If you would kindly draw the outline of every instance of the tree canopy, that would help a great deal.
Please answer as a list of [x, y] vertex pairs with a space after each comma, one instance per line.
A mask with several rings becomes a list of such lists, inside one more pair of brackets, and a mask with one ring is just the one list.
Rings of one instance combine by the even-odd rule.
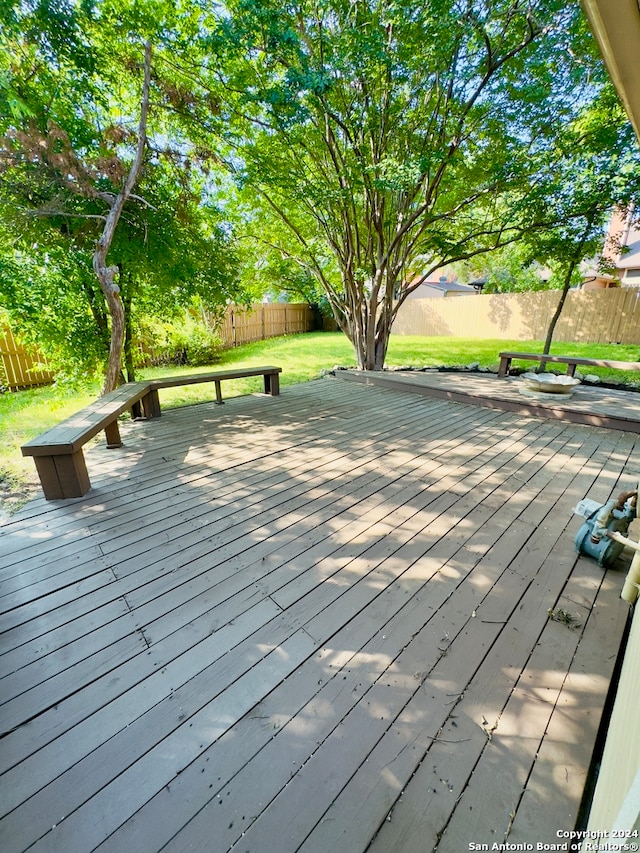
[[104, 386], [107, 391], [119, 380], [122, 346], [127, 354], [129, 379], [132, 373], [130, 346], [136, 311], [151, 315], [172, 316], [196, 294], [215, 304], [235, 292], [234, 257], [222, 216], [212, 199], [203, 192], [207, 177], [189, 155], [189, 147], [172, 128], [162, 85], [156, 85], [151, 37], [156, 40], [159, 63], [175, 19], [170, 4], [149, 3], [144, 11], [135, 4], [108, 0], [90, 3], [41, 0], [33, 4], [5, 4], [0, 67], [0, 194], [4, 203], [4, 266], [7, 271], [33, 261], [48, 272], [35, 283], [33, 277], [4, 276], [3, 301], [47, 347], [87, 367], [104, 361], [106, 349], [111, 348], [111, 366]]
[[[566, 283], [566, 265], [572, 264], [571, 284], [580, 283], [580, 263], [587, 258], [596, 268], [600, 262], [613, 209], [630, 211], [640, 192], [640, 155], [631, 126], [610, 84], [605, 84], [592, 99], [582, 105], [575, 119], [562, 126], [556, 134], [551, 162], [554, 168], [542, 176], [539, 193], [531, 202], [536, 205], [535, 217], [543, 226], [526, 232], [518, 242], [492, 253], [475, 257], [460, 267], [465, 277], [483, 277], [488, 281], [484, 292], [497, 292], [554, 288], [562, 289]], [[544, 279], [539, 276], [540, 268], [546, 268]]]
[[217, 58], [216, 68], [200, 77], [201, 84], [220, 93], [229, 130], [225, 135], [229, 163], [240, 183], [254, 191], [256, 215], [267, 208], [278, 216], [289, 232], [280, 249], [311, 271], [324, 286], [338, 322], [354, 344], [359, 365], [366, 369], [382, 367], [392, 321], [406, 296], [437, 267], [498, 247], [539, 225], [540, 196], [554, 167], [556, 133], [597, 89], [599, 69], [579, 9], [554, 0], [527, 3], [444, 0], [423, 6], [407, 0], [370, 0], [279, 3], [274, 0], [232, 0], [221, 18], [208, 21], [207, 50]]
[[[256, 286], [279, 284], [314, 300], [323, 291], [339, 324], [352, 342], [360, 368], [381, 369], [395, 315], [408, 294], [440, 266], [477, 257], [523, 239], [534, 257], [560, 258], [571, 240], [580, 241], [585, 219], [600, 224], [605, 206], [629, 195], [631, 165], [620, 153], [631, 137], [604, 85], [604, 73], [579, 5], [553, 0], [439, 0], [424, 5], [409, 0], [229, 0], [223, 4], [120, 0], [37, 0], [27, 5], [4, 0], [3, 56], [0, 61], [0, 190], [8, 210], [5, 227], [23, 251], [34, 234], [43, 259], [52, 247], [78, 259], [80, 288], [101, 341], [116, 320], [104, 312], [110, 283], [101, 282], [102, 296], [87, 282], [87, 251], [98, 246], [104, 223], [126, 184], [137, 150], [143, 149], [142, 163], [104, 257], [94, 268], [108, 270], [126, 315], [182, 302], [197, 290], [213, 301], [233, 295], [238, 258]], [[151, 50], [147, 124], [141, 123], [145, 41]], [[594, 186], [599, 212], [593, 213]]]

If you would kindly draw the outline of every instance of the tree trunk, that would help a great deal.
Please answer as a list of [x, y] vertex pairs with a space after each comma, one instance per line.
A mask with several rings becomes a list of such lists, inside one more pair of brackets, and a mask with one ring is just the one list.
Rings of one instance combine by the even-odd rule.
[[367, 352], [366, 337], [361, 328], [355, 328], [355, 335], [351, 337], [354, 348], [358, 370], [368, 371], [373, 369], [373, 363], [371, 354]]
[[[119, 288], [113, 281], [117, 267], [108, 267], [95, 262], [94, 255], [94, 268], [104, 294], [108, 306], [111, 324], [109, 355], [102, 390], [103, 395], [109, 393], [119, 384], [124, 340], [125, 318], [124, 308], [119, 295]], [[106, 252], [100, 251], [102, 257]], [[97, 255], [99, 250], [95, 250]]]
[[[352, 344], [358, 369], [363, 370], [374, 369], [369, 364], [369, 356], [367, 349], [366, 314], [352, 297], [350, 305], [345, 297], [343, 304], [339, 306], [343, 313], [342, 320], [339, 324]], [[337, 321], [339, 316], [334, 311]], [[357, 292], [353, 289], [352, 296]]]
[[[379, 287], [370, 296], [362, 292], [362, 285], [355, 281], [349, 281], [345, 285], [345, 293], [339, 298], [334, 293], [334, 299], [330, 300], [335, 318], [339, 326], [346, 334], [353, 346], [358, 369], [365, 371], [378, 371], [383, 370], [388, 347], [391, 328], [395, 313], [393, 300], [385, 295], [384, 299], [378, 300]], [[387, 283], [386, 290], [392, 286]]]
[[[585, 245], [590, 236], [596, 216], [596, 211], [592, 210], [587, 216], [587, 220], [583, 231], [573, 254], [570, 259], [565, 275], [562, 289], [560, 297], [554, 313], [549, 324], [543, 348], [543, 354], [549, 354], [556, 326], [561, 315], [571, 284], [572, 277], [575, 270], [582, 259]], [[545, 364], [542, 362], [537, 372], [545, 372]]]
[[[570, 263], [565, 275], [562, 291], [554, 313], [549, 324], [543, 348], [543, 354], [549, 354], [555, 329], [562, 312], [570, 287], [573, 273], [579, 262], [575, 257]], [[541, 362], [538, 372], [544, 372], [545, 368], [545, 363]]]
[[96, 283], [93, 278], [85, 277], [82, 272], [80, 281], [82, 289], [85, 295], [98, 332], [105, 356], [109, 352], [110, 330], [102, 292], [100, 288], [96, 287]]
[[114, 389], [120, 380], [125, 328], [125, 313], [118, 286], [114, 280], [119, 268], [113, 266], [107, 267], [106, 260], [121, 213], [136, 183], [141, 168], [146, 141], [146, 131], [149, 102], [151, 56], [151, 44], [147, 41], [145, 49], [144, 78], [136, 155], [129, 172], [126, 182], [112, 203], [102, 234], [96, 245], [93, 260], [93, 267], [108, 305], [111, 321], [111, 331], [109, 357], [102, 392], [106, 394]]
[[358, 369], [365, 371], [374, 371], [383, 369], [388, 341], [381, 340], [378, 336], [371, 336], [367, 334], [367, 325], [375, 322], [375, 318], [367, 317], [354, 318], [354, 322], [349, 324], [348, 336], [353, 344]]
[[391, 329], [392, 319], [386, 306], [381, 306], [381, 314], [378, 319], [377, 325], [377, 329], [374, 342], [374, 370], [383, 370], [386, 358], [388, 348]]

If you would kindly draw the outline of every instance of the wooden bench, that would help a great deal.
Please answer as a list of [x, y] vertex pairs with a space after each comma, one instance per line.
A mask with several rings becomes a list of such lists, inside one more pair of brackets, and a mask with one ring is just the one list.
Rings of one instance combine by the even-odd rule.
[[624, 370], [640, 370], [640, 363], [578, 357], [514, 352], [501, 352], [498, 374], [498, 378], [504, 378], [508, 375], [512, 359], [531, 361], [537, 361], [543, 364], [550, 363], [566, 364], [566, 375], [574, 376], [577, 366], [586, 366], [603, 367]]
[[200, 374], [162, 378], [153, 380], [151, 391], [152, 406], [157, 407], [157, 417], [160, 412], [157, 391], [160, 389], [207, 382], [215, 382], [216, 404], [223, 404], [221, 392], [221, 381], [256, 376], [263, 376], [264, 382], [264, 392], [276, 397], [279, 393], [279, 375], [282, 368], [269, 366], [269, 367], [244, 368]]
[[90, 482], [82, 447], [101, 430], [105, 431], [108, 448], [122, 447], [117, 417], [129, 410], [134, 418], [158, 418], [161, 414], [158, 390], [182, 385], [211, 382], [215, 385], [216, 403], [223, 404], [220, 383], [225, 380], [263, 375], [265, 393], [275, 396], [279, 394], [279, 375], [282, 368], [270, 366], [229, 370], [164, 378], [124, 384], [22, 446], [22, 456], [33, 456], [45, 498], [50, 500], [83, 496], [89, 489]]

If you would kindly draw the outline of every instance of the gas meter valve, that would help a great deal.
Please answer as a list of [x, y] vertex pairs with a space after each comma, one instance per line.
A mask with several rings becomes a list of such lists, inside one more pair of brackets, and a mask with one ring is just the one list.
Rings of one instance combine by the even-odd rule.
[[624, 548], [624, 543], [617, 542], [607, 536], [608, 532], [616, 532], [626, 536], [631, 522], [636, 516], [637, 491], [623, 493], [616, 499], [612, 499], [602, 506], [587, 500], [580, 503], [576, 509], [576, 513], [585, 515], [586, 520], [579, 530], [575, 538], [576, 551], [595, 558], [602, 567], [609, 568], [614, 564]]

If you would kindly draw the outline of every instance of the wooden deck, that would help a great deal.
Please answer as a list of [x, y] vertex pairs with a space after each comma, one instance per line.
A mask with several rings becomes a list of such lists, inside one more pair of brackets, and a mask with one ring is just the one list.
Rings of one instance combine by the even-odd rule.
[[497, 381], [495, 375], [472, 372], [442, 372], [434, 369], [425, 371], [408, 371], [368, 373], [353, 370], [336, 372], [339, 378], [382, 387], [396, 388], [401, 387], [408, 391], [451, 401], [460, 402], [531, 416], [635, 432], [640, 432], [640, 393], [588, 385], [579, 385], [570, 396], [554, 394], [523, 396], [521, 392], [523, 386], [519, 378], [508, 377]]
[[[124, 853], [204, 851], [208, 853], [359, 853], [460, 853], [474, 844], [560, 842], [557, 832], [573, 830], [601, 713], [628, 611], [618, 597], [623, 578], [574, 553], [575, 503], [585, 496], [601, 501], [638, 483], [637, 435], [326, 378], [285, 389], [280, 397], [252, 396], [169, 411], [158, 421], [122, 427], [124, 449], [90, 448], [93, 489], [82, 498], [59, 502], [33, 501], [0, 529], [1, 634], [0, 851]], [[573, 625], [548, 618], [550, 608], [576, 616]]]

